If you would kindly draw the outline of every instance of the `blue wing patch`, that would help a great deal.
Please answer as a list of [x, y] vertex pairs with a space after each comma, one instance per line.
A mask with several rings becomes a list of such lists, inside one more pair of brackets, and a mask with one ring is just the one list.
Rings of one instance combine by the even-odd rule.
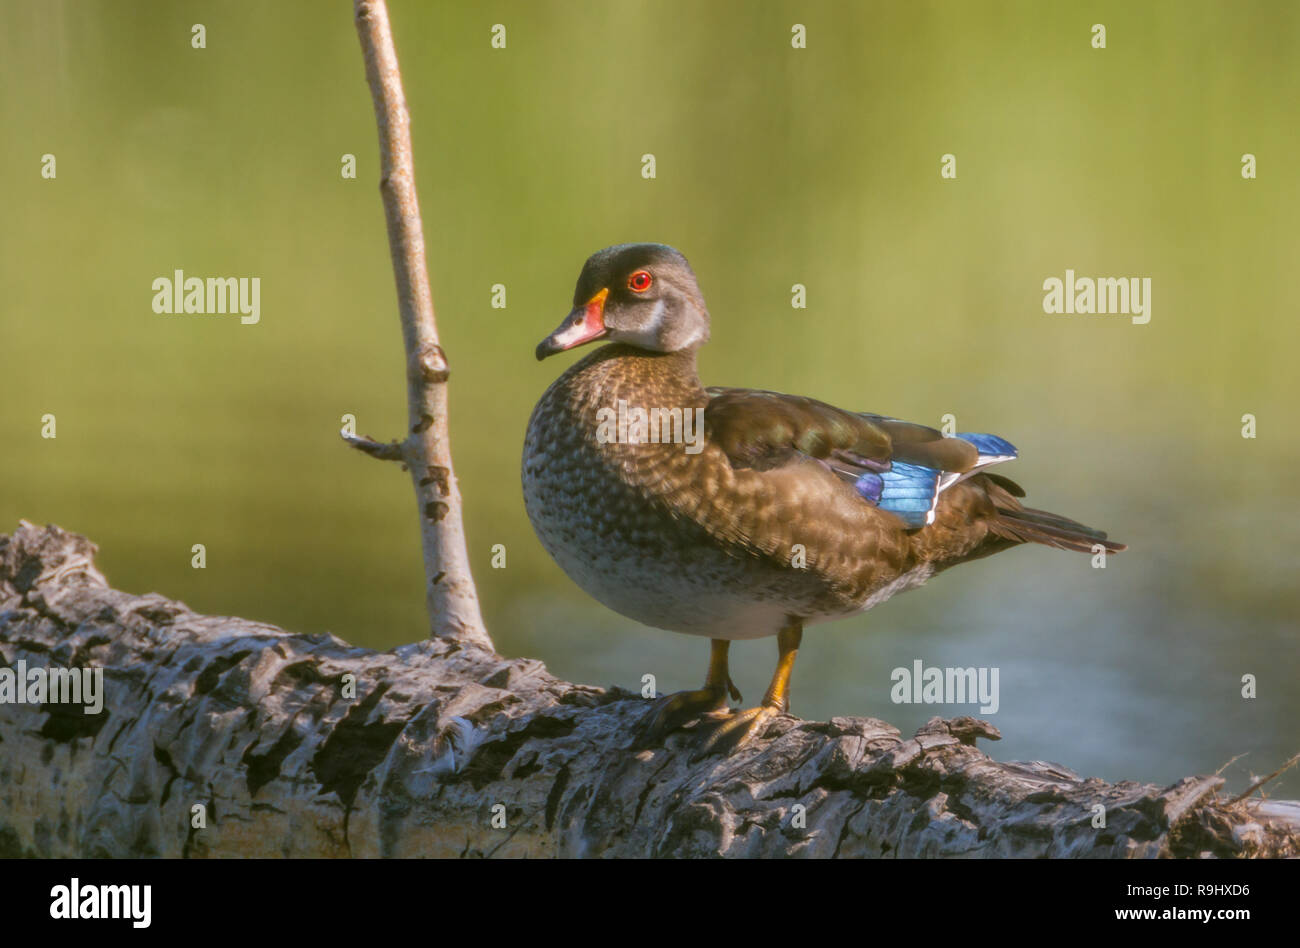
[[1018, 457], [1018, 452], [1014, 445], [995, 435], [980, 433], [957, 433], [955, 437], [963, 439], [974, 445], [978, 450], [982, 464], [993, 463], [997, 460], [1008, 460]]
[[898, 461], [894, 461], [891, 470], [878, 475], [883, 485], [877, 506], [895, 514], [912, 527], [921, 527], [930, 522], [939, 488], [940, 470]]
[[[973, 467], [965, 473], [949, 472], [895, 460], [887, 471], [862, 473], [853, 480], [854, 489], [868, 502], [899, 517], [911, 528], [919, 528], [933, 522], [938, 497], [946, 489], [970, 476], [983, 467], [1018, 458], [1018, 452], [1014, 445], [995, 435], [983, 433], [959, 433], [954, 436], [975, 445], [979, 456]], [[853, 477], [850, 471], [838, 468], [840, 476]]]

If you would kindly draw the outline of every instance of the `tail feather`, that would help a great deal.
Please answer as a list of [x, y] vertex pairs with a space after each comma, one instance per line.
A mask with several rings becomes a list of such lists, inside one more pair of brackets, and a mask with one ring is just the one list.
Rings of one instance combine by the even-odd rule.
[[1096, 545], [1104, 547], [1107, 552], [1119, 552], [1128, 548], [1125, 544], [1108, 539], [1105, 532], [1091, 528], [1072, 520], [1052, 513], [1031, 508], [1005, 509], [998, 507], [997, 517], [989, 522], [989, 530], [995, 535], [1020, 542], [1033, 542], [1064, 550], [1091, 553]]

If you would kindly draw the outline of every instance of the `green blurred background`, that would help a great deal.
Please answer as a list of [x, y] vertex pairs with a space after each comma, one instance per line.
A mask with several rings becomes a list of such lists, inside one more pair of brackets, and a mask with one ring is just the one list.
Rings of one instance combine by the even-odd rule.
[[[593, 603], [545, 556], [524, 515], [518, 478], [522, 434], [532, 405], [572, 355], [536, 364], [531, 349], [564, 315], [584, 257], [609, 243], [647, 239], [675, 244], [692, 260], [713, 314], [713, 341], [700, 356], [705, 383], [773, 388], [937, 425], [951, 411], [962, 430], [997, 432], [1020, 446], [1023, 459], [1006, 468], [1038, 504], [1104, 528], [1133, 548], [1098, 571], [1082, 556], [1023, 549], [967, 566], [863, 616], [811, 630], [795, 672], [793, 709], [803, 716], [876, 715], [909, 732], [933, 713], [970, 713], [970, 707], [893, 706], [888, 672], [912, 662], [1001, 668], [1000, 757], [1054, 759], [1088, 775], [1162, 781], [1221, 767], [1234, 788], [1300, 750], [1295, 412], [1297, 407], [1299, 6], [1277, 3], [393, 3], [392, 16], [409, 100], [435, 305], [452, 367], [452, 437], [475, 572], [488, 624], [503, 654], [536, 656], [566, 679], [634, 688], [652, 671], [662, 692], [699, 684], [707, 643], [638, 626]], [[115, 586], [385, 649], [425, 634], [417, 525], [408, 478], [343, 447], [337, 434], [344, 412], [380, 439], [404, 430], [403, 358], [380, 200], [375, 126], [349, 3], [1, 2], [0, 65], [0, 531], [24, 518], [88, 534]], [[194, 276], [260, 276], [262, 320], [153, 314], [151, 280], [179, 268]], [[1152, 319], [1044, 315], [1042, 281], [1069, 268], [1081, 275], [1152, 278]], [[773, 665], [773, 642], [734, 648], [736, 681], [756, 699]], [[1241, 179], [1244, 152], [1258, 155], [1258, 180]], [[808, 49], [791, 49], [791, 24], [807, 25]], [[1241, 698], [1241, 675], [1258, 675], [1259, 698]], [[790, 308], [794, 282], [808, 286], [808, 309]], [[507, 285], [508, 308], [490, 308], [490, 286]], [[207, 544], [207, 569], [190, 568], [192, 544]], [[58, 179], [40, 178], [42, 154], [56, 154]], [[207, 49], [190, 48], [191, 24], [207, 26]], [[958, 178], [939, 177], [942, 154], [956, 154]], [[57, 440], [39, 437], [44, 413], [57, 415]], [[507, 49], [490, 48], [492, 24], [507, 25]], [[358, 179], [340, 177], [343, 154], [358, 156]], [[1107, 49], [1091, 48], [1091, 24], [1106, 24]], [[1258, 439], [1240, 437], [1245, 412], [1258, 416]], [[641, 178], [642, 154], [657, 156], [657, 179]], [[507, 546], [507, 568], [489, 568], [495, 543]], [[1294, 773], [1272, 792], [1300, 794]]]

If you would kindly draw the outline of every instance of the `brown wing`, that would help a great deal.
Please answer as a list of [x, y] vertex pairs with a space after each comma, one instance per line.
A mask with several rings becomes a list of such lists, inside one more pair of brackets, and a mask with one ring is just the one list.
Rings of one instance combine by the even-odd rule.
[[978, 463], [979, 453], [975, 446], [958, 438], [946, 438], [936, 429], [875, 414], [849, 412], [813, 399], [759, 390], [714, 387], [706, 390], [711, 397], [704, 416], [709, 439], [720, 446], [735, 467], [765, 470], [786, 465], [797, 453], [824, 462], [843, 475], [856, 475], [868, 471], [888, 470], [894, 460], [954, 473], [967, 473]]

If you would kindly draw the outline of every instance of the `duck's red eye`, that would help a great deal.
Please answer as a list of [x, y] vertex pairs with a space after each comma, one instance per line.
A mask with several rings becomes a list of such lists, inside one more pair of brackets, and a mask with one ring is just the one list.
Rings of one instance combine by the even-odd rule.
[[634, 291], [639, 293], [648, 290], [652, 283], [652, 276], [647, 270], [637, 270], [629, 277], [628, 284], [629, 288]]

